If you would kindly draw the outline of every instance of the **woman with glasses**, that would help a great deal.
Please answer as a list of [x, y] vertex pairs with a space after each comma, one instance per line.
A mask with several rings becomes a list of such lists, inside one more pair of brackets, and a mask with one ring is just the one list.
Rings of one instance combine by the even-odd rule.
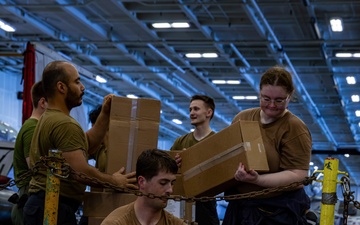
[[[289, 111], [288, 107], [291, 97], [294, 92], [294, 87], [291, 75], [288, 71], [281, 67], [276, 66], [269, 69], [262, 75], [260, 83], [260, 107], [249, 109], [242, 111], [236, 115], [233, 121], [244, 120], [258, 121], [260, 128], [270, 170], [265, 173], [259, 173], [249, 168], [245, 168], [241, 162], [234, 175], [238, 182], [238, 186], [229, 191], [225, 194], [242, 194], [254, 191], [260, 191], [267, 188], [271, 188], [288, 185], [296, 182], [303, 181], [308, 174], [309, 164], [311, 155], [312, 141], [310, 133], [303, 121]], [[302, 186], [299, 186], [288, 190], [265, 194], [254, 198], [233, 200], [229, 201], [223, 224], [224, 225], [278, 225], [282, 224], [293, 225], [300, 225], [307, 224], [305, 216], [305, 212], [310, 208], [310, 201]]]

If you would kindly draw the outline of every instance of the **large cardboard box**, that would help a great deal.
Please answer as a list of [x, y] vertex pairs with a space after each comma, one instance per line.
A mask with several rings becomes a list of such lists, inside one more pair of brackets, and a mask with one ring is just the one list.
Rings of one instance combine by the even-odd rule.
[[205, 139], [193, 146], [181, 152], [182, 161], [182, 165], [181, 169], [183, 177], [183, 183], [186, 196], [214, 196], [222, 192], [236, 184], [234, 177], [235, 172], [240, 162], [244, 164], [247, 169], [253, 169], [260, 172], [264, 172], [269, 170], [266, 154], [264, 147], [258, 122], [254, 121], [238, 121], [217, 133]]
[[85, 192], [84, 198], [83, 215], [90, 217], [97, 217], [104, 218], [110, 213], [114, 210], [119, 207], [130, 203], [136, 200], [137, 196], [133, 194], [127, 193], [105, 192]]
[[157, 100], [144, 98], [140, 99], [133, 99], [115, 96], [112, 100], [111, 106], [109, 130], [109, 144], [107, 154], [107, 161], [106, 172], [111, 174], [118, 171], [121, 167], [125, 167], [126, 173], [136, 170], [136, 161], [141, 152], [147, 149], [156, 148], [158, 143], [158, 138], [160, 118], [161, 103]]

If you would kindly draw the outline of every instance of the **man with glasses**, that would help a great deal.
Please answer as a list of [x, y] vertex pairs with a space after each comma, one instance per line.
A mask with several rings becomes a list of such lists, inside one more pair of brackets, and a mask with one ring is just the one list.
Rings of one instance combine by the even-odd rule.
[[[260, 191], [267, 188], [275, 188], [304, 180], [308, 173], [312, 145], [312, 141], [310, 133], [303, 121], [293, 114], [287, 109], [292, 95], [295, 89], [293, 83], [291, 75], [287, 70], [279, 66], [275, 66], [267, 70], [261, 78], [260, 85], [260, 107], [244, 110], [237, 114], [232, 123], [242, 120], [259, 121], [260, 128], [265, 148], [270, 171], [269, 172], [260, 174], [250, 168], [246, 168], [241, 162], [239, 165], [234, 176], [238, 183], [237, 187], [227, 191], [226, 194], [243, 194], [255, 191]], [[256, 198], [242, 199], [229, 201], [223, 224], [224, 225], [252, 224], [265, 225], [276, 225], [280, 224], [297, 225], [303, 225], [307, 224], [305, 213], [310, 208], [310, 201], [302, 186], [300, 186], [285, 191], [268, 193]]]

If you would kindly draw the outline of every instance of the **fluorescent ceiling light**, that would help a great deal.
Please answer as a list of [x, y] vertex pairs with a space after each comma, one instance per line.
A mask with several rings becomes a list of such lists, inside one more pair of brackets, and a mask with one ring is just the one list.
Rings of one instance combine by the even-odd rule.
[[168, 23], [154, 23], [151, 25], [155, 28], [171, 28], [171, 25]]
[[347, 76], [346, 78], [347, 84], [356, 84], [356, 80], [354, 76]]
[[224, 80], [212, 80], [212, 83], [217, 84], [226, 84], [226, 81]]
[[177, 124], [179, 125], [183, 124], [181, 123], [183, 122], [177, 119], [173, 119], [172, 121]]
[[233, 96], [232, 98], [235, 100], [255, 100], [259, 98], [256, 96]]
[[0, 28], [7, 32], [15, 32], [15, 28], [12, 27], [4, 22], [0, 20]]
[[229, 80], [225, 82], [228, 84], [240, 84], [241, 83], [240, 80]]
[[186, 22], [176, 22], [169, 24], [171, 23], [164, 22], [166, 23], [154, 23], [151, 25], [155, 28], [163, 29], [166, 28], [189, 28], [190, 26], [190, 24]]
[[347, 158], [350, 157], [350, 154], [345, 154], [343, 155]]
[[127, 98], [137, 99], [138, 97], [137, 96], [132, 94], [129, 94], [125, 96], [129, 97]]
[[232, 98], [235, 100], [244, 100], [245, 98], [245, 96], [233, 96]]
[[184, 55], [188, 58], [202, 58], [200, 57], [207, 58], [217, 58], [218, 56], [218, 54], [216, 53], [187, 53]]
[[189, 28], [190, 27], [189, 23], [185, 22], [175, 22], [171, 24], [171, 27], [174, 28]]
[[353, 57], [358, 58], [360, 57], [360, 53], [355, 53], [354, 52]]
[[349, 58], [353, 56], [353, 54], [352, 53], [348, 53], [344, 52], [342, 53], [336, 53], [335, 56], [339, 58]]
[[96, 77], [95, 78], [97, 82], [102, 83], [107, 83], [107, 80], [101, 76], [100, 75], [96, 75]]
[[246, 96], [245, 99], [250, 100], [255, 100], [259, 98], [256, 96]]
[[330, 18], [330, 23], [332, 31], [335, 32], [341, 32], [343, 31], [342, 20], [341, 18], [332, 18], [331, 20]]
[[218, 56], [218, 54], [216, 53], [204, 53], [203, 52], [202, 57], [207, 58], [217, 58]]
[[188, 58], [201, 58], [201, 54], [199, 53], [188, 53], [184, 55]]
[[309, 165], [312, 166], [315, 164], [312, 162], [310, 162]]
[[355, 113], [356, 117], [360, 117], [360, 110], [356, 110]]
[[353, 95], [351, 96], [352, 102], [359, 102], [360, 100], [359, 95]]

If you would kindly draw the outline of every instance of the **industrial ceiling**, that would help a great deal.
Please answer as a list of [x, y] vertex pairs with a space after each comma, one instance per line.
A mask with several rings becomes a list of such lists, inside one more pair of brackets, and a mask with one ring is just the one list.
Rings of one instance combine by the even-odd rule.
[[[100, 103], [103, 96], [109, 93], [125, 96], [131, 94], [141, 97], [160, 99], [162, 103], [162, 109], [159, 139], [173, 140], [177, 137], [190, 131], [191, 127], [188, 117], [189, 100], [192, 95], [200, 93], [214, 97], [216, 104], [216, 112], [211, 124], [214, 131], [219, 131], [229, 125], [233, 117], [241, 110], [259, 106], [259, 99], [244, 99], [236, 100], [232, 96], [259, 96], [259, 79], [264, 71], [273, 65], [285, 65], [292, 74], [297, 87], [296, 94], [292, 97], [289, 109], [306, 123], [311, 132], [313, 140], [313, 159], [321, 167], [325, 157], [332, 156], [340, 159], [340, 169], [350, 172], [354, 183], [360, 182], [355, 176], [360, 176], [360, 159], [356, 156], [360, 149], [360, 120], [355, 111], [360, 109], [360, 103], [352, 101], [351, 95], [360, 95], [359, 83], [350, 85], [346, 81], [346, 76], [352, 76], [359, 82], [360, 61], [356, 57], [342, 58], [336, 57], [336, 53], [360, 53], [360, 1], [336, 0], [201, 0], [123, 0], [0, 0], [0, 20], [14, 27], [16, 32], [0, 31], [0, 70], [13, 73], [21, 73], [23, 62], [21, 55], [24, 51], [27, 42], [39, 43], [90, 71], [107, 79], [107, 84], [101, 84], [84, 76], [83, 82], [87, 88], [84, 100], [93, 105]], [[154, 28], [151, 23], [171, 22], [189, 22], [190, 28]], [[342, 32], [333, 32], [330, 27], [331, 18], [340, 18], [344, 26]], [[187, 58], [186, 53], [216, 53], [218, 58]], [[239, 80], [241, 84], [214, 84], [213, 80]], [[173, 119], [183, 121], [181, 125], [174, 124]], [[351, 153], [351, 158], [345, 158], [342, 153]]]

